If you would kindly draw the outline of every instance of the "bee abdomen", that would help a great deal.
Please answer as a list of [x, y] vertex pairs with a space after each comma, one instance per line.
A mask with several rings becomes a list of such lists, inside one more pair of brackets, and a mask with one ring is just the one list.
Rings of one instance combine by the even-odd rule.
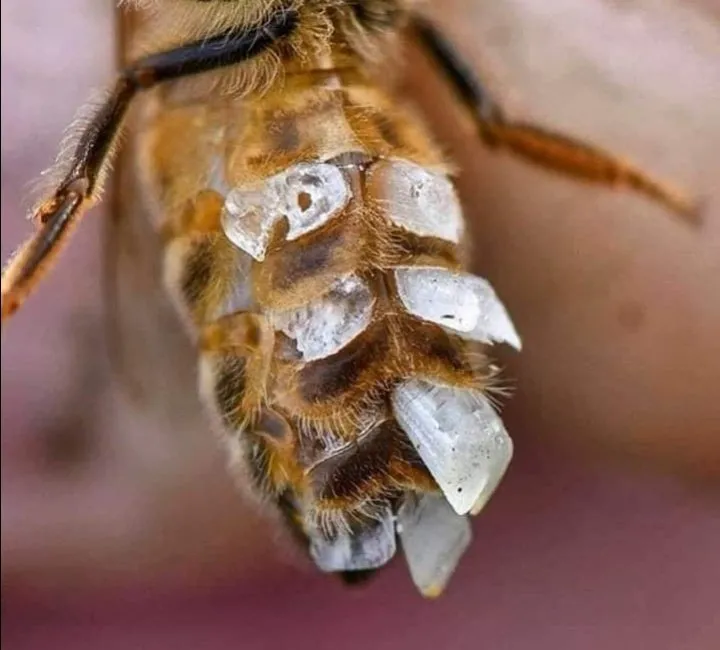
[[[399, 537], [416, 584], [429, 595], [441, 588], [470, 539], [466, 513], [479, 511], [500, 480], [513, 450], [508, 436], [484, 393], [493, 372], [481, 352], [482, 344], [501, 342], [520, 345], [511, 321], [488, 283], [463, 271], [464, 220], [443, 160], [422, 123], [362, 74], [328, 70], [323, 75], [296, 76], [286, 90], [243, 98], [242, 109], [230, 99], [220, 105], [175, 107], [175, 120], [162, 122], [147, 148], [166, 218], [166, 280], [201, 344], [201, 389], [237, 459], [250, 469], [250, 483], [280, 507], [308, 545], [316, 564], [325, 571], [362, 571], [382, 566], [394, 555]], [[166, 152], [161, 143], [177, 140]]]

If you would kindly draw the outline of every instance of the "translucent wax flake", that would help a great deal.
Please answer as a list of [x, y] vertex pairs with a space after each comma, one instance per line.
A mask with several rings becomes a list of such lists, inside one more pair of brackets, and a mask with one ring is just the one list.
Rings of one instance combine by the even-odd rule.
[[276, 313], [273, 317], [275, 327], [296, 341], [296, 346], [305, 361], [311, 361], [329, 356], [340, 350], [359, 334], [366, 329], [371, 320], [375, 298], [366, 284], [354, 276], [349, 276], [338, 281], [327, 295], [300, 308]]
[[255, 186], [234, 188], [227, 196], [222, 217], [222, 226], [227, 237], [237, 246], [259, 261], [264, 260], [273, 226], [280, 218], [287, 218], [289, 226], [287, 240], [294, 240], [320, 227], [339, 213], [351, 199], [351, 191], [342, 171], [333, 165], [322, 163], [299, 163]]
[[443, 496], [431, 494], [421, 496], [409, 495], [398, 511], [397, 527], [403, 551], [414, 583], [426, 597], [437, 597], [444, 589], [462, 556], [470, 543], [472, 535], [468, 519], [455, 513]]
[[450, 504], [459, 515], [478, 511], [487, 501], [503, 477], [512, 456], [512, 443], [501, 420], [488, 401], [479, 391], [440, 385], [421, 379], [412, 379], [397, 387], [392, 400], [395, 417], [417, 450], [423, 462], [437, 482]]
[[521, 340], [504, 306], [486, 280], [470, 274], [456, 272], [438, 267], [408, 267], [395, 268], [395, 277], [399, 295], [404, 306], [411, 314], [449, 329], [468, 339], [490, 343], [495, 342], [506, 343], [517, 349], [521, 349]]
[[421, 236], [435, 237], [459, 244], [464, 228], [462, 212], [453, 184], [444, 174], [434, 172], [412, 162], [398, 159], [380, 161], [370, 169], [369, 190], [379, 203], [388, 219], [404, 229]]
[[317, 529], [311, 535], [310, 554], [319, 569], [326, 572], [355, 571], [377, 568], [386, 564], [396, 553], [396, 539], [394, 519], [391, 511], [388, 507], [377, 521], [370, 522], [358, 532], [339, 531], [332, 539]]

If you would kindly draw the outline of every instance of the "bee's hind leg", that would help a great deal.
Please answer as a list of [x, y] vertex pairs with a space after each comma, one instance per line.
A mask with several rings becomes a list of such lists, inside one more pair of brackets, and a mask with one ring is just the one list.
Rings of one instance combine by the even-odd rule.
[[164, 82], [185, 77], [239, 63], [255, 57], [292, 33], [299, 21], [295, 11], [277, 13], [256, 25], [222, 33], [143, 58], [122, 71], [107, 99], [94, 117], [82, 131], [69, 161], [67, 174], [48, 199], [39, 206], [32, 217], [39, 229], [15, 254], [2, 273], [2, 302], [1, 315], [3, 322], [17, 311], [54, 263], [57, 255], [82, 216], [99, 199], [104, 174], [108, 169], [120, 131], [129, 108], [139, 94]]
[[628, 188], [644, 195], [686, 218], [696, 217], [697, 205], [680, 191], [653, 177], [638, 167], [586, 142], [537, 125], [508, 119], [482, 83], [453, 47], [436, 28], [424, 19], [417, 16], [413, 25], [421, 45], [446, 76], [461, 101], [474, 116], [480, 137], [491, 148], [504, 149], [528, 161], [576, 179], [608, 186]]

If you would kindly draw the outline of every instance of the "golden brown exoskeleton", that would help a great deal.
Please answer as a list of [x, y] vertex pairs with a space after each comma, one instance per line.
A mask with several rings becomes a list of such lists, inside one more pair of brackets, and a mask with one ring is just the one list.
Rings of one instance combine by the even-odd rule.
[[470, 539], [466, 514], [479, 512], [499, 482], [511, 458], [512, 444], [485, 394], [493, 376], [482, 346], [497, 341], [521, 347], [512, 322], [488, 283], [463, 271], [464, 224], [446, 162], [421, 119], [393, 92], [387, 72], [397, 66], [396, 37], [408, 26], [452, 82], [459, 98], [476, 118], [479, 136], [488, 144], [581, 179], [635, 189], [683, 214], [691, 209], [681, 196], [603, 151], [532, 125], [508, 121], [433, 26], [416, 16], [410, 0], [157, 0], [132, 39], [133, 52], [104, 105], [81, 134], [56, 186], [34, 215], [39, 231], [17, 254], [2, 275], [3, 319], [13, 313], [31, 291], [82, 214], [98, 197], [122, 123], [133, 103], [134, 168], [141, 183], [143, 200], [163, 236], [165, 281], [198, 346], [201, 391], [249, 485], [282, 511], [318, 566], [325, 571], [355, 574], [382, 566], [393, 557], [399, 537], [415, 583], [428, 596], [441, 591]]

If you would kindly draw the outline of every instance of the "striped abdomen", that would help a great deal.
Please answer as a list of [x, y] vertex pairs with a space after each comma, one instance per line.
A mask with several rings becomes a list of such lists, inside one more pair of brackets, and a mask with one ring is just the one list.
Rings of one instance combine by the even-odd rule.
[[[426, 593], [440, 589], [469, 540], [469, 526], [462, 515], [479, 510], [499, 481], [512, 454], [509, 438], [483, 393], [491, 374], [478, 346], [497, 341], [520, 345], [510, 320], [488, 283], [462, 271], [463, 219], [440, 156], [417, 118], [394, 105], [385, 93], [363, 82], [345, 86], [330, 76], [320, 85], [289, 84], [293, 90], [271, 94], [244, 105], [184, 106], [159, 115], [147, 138], [145, 159], [166, 219], [168, 283], [199, 334], [202, 388], [233, 447], [264, 494], [276, 501], [309, 543], [310, 551], [319, 568], [335, 572], [379, 567], [394, 555], [398, 531], [415, 581]], [[184, 164], [168, 151], [168, 130], [193, 141]]]

